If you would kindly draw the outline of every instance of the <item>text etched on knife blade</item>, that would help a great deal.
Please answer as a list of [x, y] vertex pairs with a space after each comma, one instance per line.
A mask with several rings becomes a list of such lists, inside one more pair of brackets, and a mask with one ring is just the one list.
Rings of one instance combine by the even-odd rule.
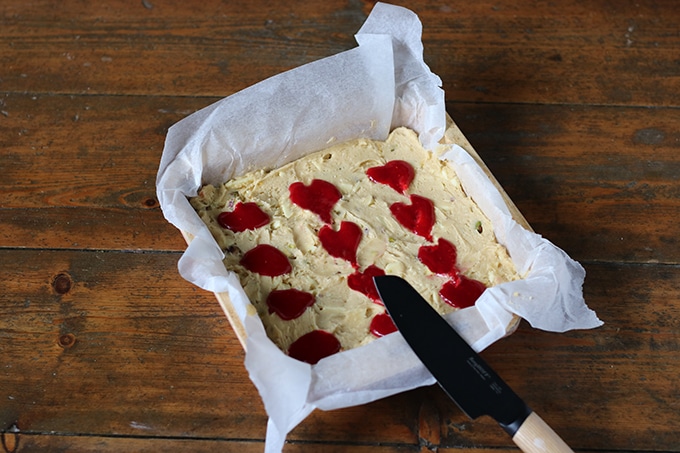
[[[469, 357], [466, 362], [485, 382], [493, 378], [485, 368], [485, 367], [477, 361], [475, 357]], [[503, 391], [501, 386], [496, 382], [492, 380], [492, 381], [489, 385], [492, 390], [497, 394], [500, 395]]]

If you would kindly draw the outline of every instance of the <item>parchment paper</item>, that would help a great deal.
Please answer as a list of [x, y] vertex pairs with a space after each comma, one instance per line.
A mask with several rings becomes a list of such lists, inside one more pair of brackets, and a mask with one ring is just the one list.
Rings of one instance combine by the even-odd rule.
[[[169, 129], [158, 173], [157, 192], [165, 218], [179, 229], [195, 237], [177, 264], [182, 277], [204, 289], [218, 293], [226, 292], [246, 332], [246, 368], [259, 391], [269, 417], [265, 452], [281, 452], [287, 433], [315, 409], [329, 410], [361, 404], [435, 382], [397, 332], [379, 339], [366, 346], [336, 354], [312, 366], [289, 358], [268, 339], [235, 274], [228, 272], [222, 263], [223, 253], [188, 201], [204, 183], [218, 184], [256, 168], [275, 168], [334, 143], [360, 137], [384, 140], [393, 127], [406, 126], [415, 130], [426, 148], [434, 149], [446, 129], [446, 115], [441, 80], [424, 64], [420, 22], [416, 15], [404, 8], [378, 3], [356, 36], [358, 47], [273, 77], [219, 101], [185, 118]], [[523, 279], [487, 289], [475, 306], [449, 314], [447, 319], [478, 352], [505, 335], [514, 313], [535, 327], [554, 332], [595, 327], [603, 324], [586, 305], [582, 297], [583, 268], [548, 241], [516, 224], [496, 187], [466, 151], [453, 144], [443, 155], [454, 167], [466, 191], [492, 221], [497, 239], [506, 246]]]

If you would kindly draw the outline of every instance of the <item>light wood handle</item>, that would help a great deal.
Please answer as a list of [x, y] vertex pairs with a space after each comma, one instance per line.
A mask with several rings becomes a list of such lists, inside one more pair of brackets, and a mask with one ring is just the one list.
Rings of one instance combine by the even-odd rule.
[[515, 443], [523, 452], [530, 453], [573, 453], [573, 450], [533, 411], [523, 423], [515, 434], [512, 439]]

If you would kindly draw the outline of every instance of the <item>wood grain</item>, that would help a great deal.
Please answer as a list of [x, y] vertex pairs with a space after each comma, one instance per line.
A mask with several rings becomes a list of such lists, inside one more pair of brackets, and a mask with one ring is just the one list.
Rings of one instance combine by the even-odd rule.
[[[162, 2], [158, 0], [90, 2], [6, 1], [0, 3], [0, 372], [0, 451], [262, 451], [267, 415], [243, 365], [243, 350], [214, 297], [180, 279], [175, 266], [185, 244], [179, 232], [164, 220], [155, 195], [155, 179], [167, 129], [178, 120], [215, 101], [280, 72], [355, 47], [354, 37], [375, 1], [280, 2], [244, 1]], [[606, 323], [600, 329], [559, 334], [539, 331], [523, 322], [513, 335], [491, 346], [482, 355], [570, 446], [579, 452], [680, 452], [680, 297], [679, 200], [680, 148], [680, 9], [673, 0], [513, 1], [438, 2], [399, 1], [422, 19], [425, 62], [442, 78], [449, 113], [533, 228], [582, 262], [587, 270], [584, 298]], [[434, 385], [347, 410], [315, 412], [290, 434], [284, 452], [517, 452], [508, 436], [489, 418], [471, 421]]]
[[[178, 254], [15, 250], [0, 250], [0, 273], [8, 283], [0, 296], [0, 326], [3, 354], [0, 394], [0, 427], [16, 426], [21, 432], [36, 433], [54, 432], [69, 435], [80, 433], [173, 437], [263, 439], [266, 419], [260, 399], [243, 366], [243, 350], [212, 294], [197, 289], [179, 278], [175, 269]], [[350, 428], [356, 442], [384, 440], [395, 443], [412, 441], [414, 434], [408, 427], [395, 429], [410, 419], [408, 412], [417, 413], [416, 400], [404, 396], [360, 407], [312, 418], [304, 427], [316, 436], [323, 431], [325, 439], [341, 439]], [[389, 432], [383, 432], [383, 426], [393, 426]]]
[[[250, 2], [206, 0], [199, 6], [192, 4], [133, 3], [117, 0], [100, 5], [64, 1], [57, 6], [47, 2], [13, 2], [2, 7], [0, 67], [9, 68], [2, 81], [2, 90], [75, 94], [130, 94], [224, 96], [283, 71], [355, 47], [354, 37], [375, 2], [328, 1], [316, 6], [266, 1], [254, 8]], [[680, 69], [675, 50], [680, 46], [673, 1], [565, 1], [558, 4], [533, 0], [518, 5], [510, 1], [499, 2], [486, 0], [461, 5], [421, 1], [396, 1], [417, 13], [424, 25], [423, 37], [426, 60], [442, 79], [449, 100], [484, 102], [561, 103], [661, 106], [680, 106], [680, 96], [677, 87]]]
[[[451, 103], [447, 106], [455, 121], [534, 229], [580, 260], [604, 259], [613, 261], [678, 263], [680, 259], [680, 227], [672, 214], [680, 207], [680, 152], [680, 118], [673, 109], [651, 109], [592, 106], [493, 105]], [[0, 194], [0, 236], [5, 246], [32, 246], [50, 248], [142, 250], [184, 250], [184, 243], [176, 230], [163, 219], [155, 195], [155, 178], [167, 128], [182, 117], [217, 100], [213, 98], [70, 96], [38, 96], [16, 94], [5, 96], [2, 124], [0, 167], [5, 169]], [[106, 224], [118, 234], [91, 235], [99, 223]]]
[[656, 262], [674, 264], [680, 263], [680, 227], [673, 214], [680, 209], [680, 182], [677, 177], [680, 172], [680, 118], [674, 109], [657, 108], [653, 109], [580, 106], [549, 106], [450, 104], [449, 111], [533, 228], [580, 260], [592, 260], [596, 254], [599, 260], [623, 262]]
[[[212, 296], [177, 279], [174, 269], [177, 254], [14, 250], [3, 250], [0, 270], [9, 284], [0, 298], [0, 331], [3, 335], [3, 386], [0, 392], [0, 426], [17, 426], [22, 432], [35, 433], [144, 435], [262, 439], [265, 417], [256, 393], [242, 365], [243, 351]], [[542, 333], [524, 326], [484, 354], [488, 361], [574, 448], [642, 447], [651, 442], [670, 451], [680, 428], [676, 379], [680, 366], [673, 358], [680, 338], [679, 309], [666, 303], [680, 284], [679, 269], [643, 265], [629, 266], [591, 265], [586, 269], [599, 286], [585, 286], [586, 299], [608, 324], [599, 330], [561, 334]], [[416, 444], [420, 436], [432, 438], [432, 426], [423, 416], [441, 420], [442, 445], [509, 445], [510, 439], [490, 420], [471, 422], [435, 387], [403, 394], [368, 405], [328, 413], [316, 412], [291, 434], [290, 440], [343, 442], [348, 431], [358, 443], [388, 442]], [[619, 413], [616, 426], [601, 423]], [[436, 402], [436, 408], [422, 409], [427, 400]], [[597, 437], [588, 436], [597, 425]], [[612, 306], [611, 300], [627, 302]]]

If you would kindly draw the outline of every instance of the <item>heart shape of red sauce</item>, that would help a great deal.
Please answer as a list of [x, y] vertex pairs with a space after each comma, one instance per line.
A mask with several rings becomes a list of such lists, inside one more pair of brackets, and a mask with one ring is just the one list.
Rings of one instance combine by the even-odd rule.
[[307, 186], [300, 182], [292, 183], [289, 187], [289, 192], [290, 200], [295, 204], [318, 215], [324, 223], [330, 224], [332, 220], [331, 213], [333, 207], [342, 196], [339, 190], [331, 183], [324, 180], [315, 179]]
[[456, 265], [457, 257], [457, 252], [456, 248], [452, 243], [445, 239], [439, 237], [437, 245], [424, 245], [419, 248], [418, 255], [418, 259], [430, 269], [434, 274], [455, 276], [459, 272]]
[[313, 294], [292, 288], [281, 290], [275, 290], [270, 293], [266, 300], [269, 309], [269, 313], [276, 313], [282, 320], [290, 320], [295, 319], [302, 315], [307, 308], [312, 306], [315, 302], [315, 297]]
[[371, 299], [374, 303], [382, 304], [381, 300], [374, 283], [373, 277], [385, 275], [385, 271], [374, 265], [371, 265], [362, 272], [358, 271], [348, 276], [347, 281], [348, 285], [351, 289], [359, 292]]
[[291, 271], [292, 267], [286, 256], [279, 249], [267, 244], [260, 244], [255, 247], [244, 254], [239, 263], [250, 271], [263, 275], [273, 277], [283, 275]]
[[415, 176], [415, 171], [410, 163], [400, 160], [394, 160], [388, 162], [382, 166], [369, 168], [366, 172], [369, 178], [374, 182], [387, 185], [398, 192], [404, 194], [409, 187]]
[[254, 202], [248, 202], [244, 203], [240, 202], [235, 205], [234, 211], [224, 212], [218, 215], [217, 220], [221, 226], [234, 232], [240, 232], [255, 229], [267, 225], [270, 220], [269, 216]]
[[340, 258], [350, 262], [355, 267], [357, 267], [357, 262], [356, 253], [362, 237], [362, 231], [360, 227], [352, 222], [346, 221], [342, 221], [338, 231], [327, 225], [321, 228], [318, 235], [320, 241], [325, 250], [333, 257]]
[[341, 345], [338, 339], [331, 333], [321, 330], [314, 330], [300, 337], [289, 347], [288, 354], [295, 359], [314, 365], [320, 360], [335, 353], [340, 351]]
[[458, 275], [455, 279], [447, 282], [443, 285], [439, 293], [443, 300], [450, 305], [456, 308], [466, 308], [474, 305], [476, 301], [482, 294], [486, 288], [483, 283], [467, 277], [463, 275]]
[[392, 214], [400, 224], [410, 231], [430, 241], [432, 240], [431, 232], [435, 222], [435, 212], [433, 203], [430, 199], [418, 195], [412, 194], [410, 197], [411, 204], [399, 203], [395, 203], [390, 206], [390, 210]]
[[375, 316], [371, 321], [369, 328], [370, 332], [376, 337], [381, 337], [389, 334], [397, 330], [396, 326], [389, 315], [386, 313], [382, 313]]

